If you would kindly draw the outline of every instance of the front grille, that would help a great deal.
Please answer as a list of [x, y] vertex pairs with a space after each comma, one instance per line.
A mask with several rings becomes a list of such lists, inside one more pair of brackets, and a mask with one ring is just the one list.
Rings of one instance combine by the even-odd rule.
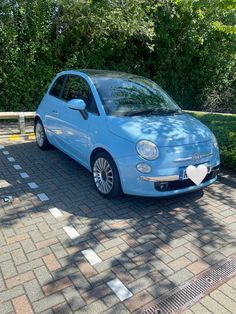
[[[156, 190], [160, 192], [164, 192], [168, 191], [184, 189], [196, 185], [189, 179], [185, 179], [187, 180], [180, 180], [165, 182], [155, 182], [154, 185]], [[213, 170], [208, 174], [206, 176], [202, 182], [203, 183], [204, 183], [216, 177], [219, 171], [219, 167], [218, 166], [211, 169]]]

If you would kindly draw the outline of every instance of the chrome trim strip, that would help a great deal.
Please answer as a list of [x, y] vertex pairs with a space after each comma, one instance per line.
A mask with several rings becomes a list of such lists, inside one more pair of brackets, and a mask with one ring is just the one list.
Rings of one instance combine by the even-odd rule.
[[[176, 162], [182, 162], [190, 160], [192, 160], [192, 155], [191, 157], [179, 158], [173, 161]], [[199, 155], [199, 160], [203, 158], [209, 157], [213, 155], [213, 153], [207, 153]]]
[[174, 181], [179, 180], [179, 175], [174, 175], [170, 176], [166, 176], [156, 177], [152, 177], [140, 176], [140, 179], [144, 181], [155, 182], [163, 182]]
[[213, 153], [206, 153], [201, 155], [200, 154], [200, 158], [203, 158], [208, 157], [213, 155]]
[[181, 162], [185, 161], [192, 160], [192, 157], [188, 157], [184, 158], [179, 158], [173, 161], [176, 162]]

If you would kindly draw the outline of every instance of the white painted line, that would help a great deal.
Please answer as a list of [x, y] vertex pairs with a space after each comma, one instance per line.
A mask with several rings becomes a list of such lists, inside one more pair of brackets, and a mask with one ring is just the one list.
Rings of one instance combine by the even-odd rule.
[[0, 145], [0, 149], [4, 149], [4, 146], [2, 145]]
[[56, 218], [62, 217], [63, 215], [59, 209], [55, 207], [54, 208], [50, 208], [49, 210], [52, 215]]
[[28, 178], [30, 176], [25, 172], [21, 173], [20, 172], [20, 176], [23, 178]]
[[71, 225], [69, 226], [67, 226], [63, 227], [64, 230], [68, 235], [71, 239], [75, 239], [80, 236], [80, 235], [75, 228]]
[[49, 200], [48, 196], [44, 193], [41, 193], [37, 195], [38, 197], [42, 202], [47, 201]]
[[23, 168], [19, 165], [14, 165], [13, 167], [17, 170], [21, 170]]
[[38, 186], [35, 182], [32, 182], [28, 183], [28, 184], [31, 189], [35, 189], [39, 187]]
[[110, 287], [120, 300], [123, 301], [133, 296], [133, 295], [124, 285], [118, 278], [115, 279], [108, 282], [107, 283], [109, 287]]
[[7, 157], [8, 161], [13, 162], [15, 162], [15, 159], [12, 157], [8, 157], [8, 159]]
[[5, 155], [9, 155], [10, 153], [7, 151], [3, 151], [4, 156]]
[[100, 262], [101, 262], [101, 260], [99, 256], [91, 249], [85, 249], [87, 250], [83, 250], [82, 253], [91, 265], [94, 265]]

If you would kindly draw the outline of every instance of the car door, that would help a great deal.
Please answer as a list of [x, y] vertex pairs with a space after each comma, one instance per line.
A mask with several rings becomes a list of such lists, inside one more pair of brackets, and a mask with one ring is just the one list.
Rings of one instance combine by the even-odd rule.
[[[89, 160], [89, 148], [91, 145], [92, 137], [90, 124], [94, 124], [94, 117], [98, 117], [99, 114], [93, 94], [89, 85], [85, 79], [78, 75], [69, 75], [65, 83], [61, 97], [62, 101], [58, 108], [57, 126], [59, 131], [61, 149], [66, 152], [72, 157], [77, 160], [83, 165], [88, 166]], [[69, 108], [68, 102], [73, 99], [82, 99], [86, 105], [86, 110], [83, 112]]]
[[55, 145], [57, 146], [57, 144], [59, 140], [59, 135], [60, 131], [58, 127], [58, 120], [59, 110], [60, 106], [64, 103], [61, 98], [60, 99], [63, 88], [63, 87], [67, 78], [67, 75], [60, 75], [55, 81], [49, 91], [45, 96], [43, 100], [43, 104], [47, 107], [45, 109], [44, 126], [48, 136], [50, 137], [50, 142]]

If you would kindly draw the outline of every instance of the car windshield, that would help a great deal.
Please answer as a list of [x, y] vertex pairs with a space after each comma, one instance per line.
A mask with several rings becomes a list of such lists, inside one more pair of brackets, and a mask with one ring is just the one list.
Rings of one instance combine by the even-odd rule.
[[135, 76], [120, 76], [115, 77], [111, 76], [99, 76], [94, 75], [92, 79], [96, 87], [104, 106], [105, 110], [108, 115], [126, 116], [145, 115], [149, 115], [182, 114], [181, 110], [178, 106], [157, 84], [146, 78]]

